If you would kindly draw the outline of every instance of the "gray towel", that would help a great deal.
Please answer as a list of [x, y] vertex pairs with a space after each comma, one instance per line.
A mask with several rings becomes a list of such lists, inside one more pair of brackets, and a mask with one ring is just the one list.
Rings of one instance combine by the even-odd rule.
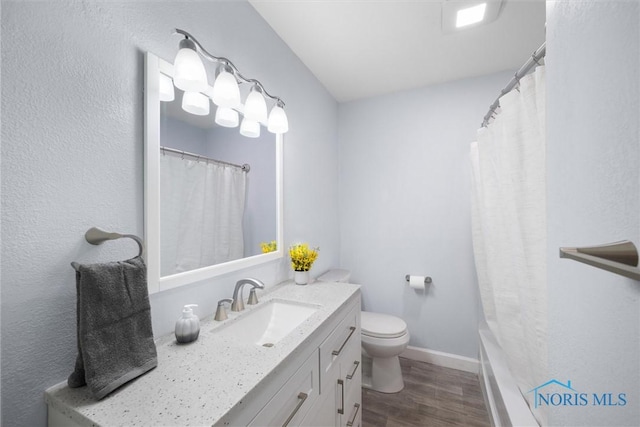
[[101, 399], [120, 386], [157, 366], [157, 355], [153, 337], [146, 277], [146, 267], [141, 256], [129, 260], [102, 264], [72, 264], [76, 270], [77, 304], [77, 330], [78, 354], [74, 372], [68, 377], [68, 385], [73, 388], [87, 385], [95, 399]]

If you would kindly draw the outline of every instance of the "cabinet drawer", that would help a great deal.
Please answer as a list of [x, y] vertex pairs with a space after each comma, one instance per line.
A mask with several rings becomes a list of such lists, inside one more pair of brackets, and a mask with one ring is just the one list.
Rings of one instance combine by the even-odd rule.
[[294, 426], [299, 425], [301, 421], [312, 406], [318, 396], [319, 390], [318, 353], [314, 352], [261, 410], [251, 422], [248, 426]]
[[340, 375], [339, 361], [344, 360], [345, 353], [350, 353], [353, 351], [360, 351], [360, 307], [356, 304], [348, 313], [345, 317], [319, 347], [320, 363], [320, 371], [321, 393], [323, 385], [334, 384]]

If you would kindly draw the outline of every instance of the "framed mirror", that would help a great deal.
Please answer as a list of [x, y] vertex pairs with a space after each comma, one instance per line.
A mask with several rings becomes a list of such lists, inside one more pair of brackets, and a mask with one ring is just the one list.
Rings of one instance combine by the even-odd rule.
[[[176, 89], [174, 101], [160, 101], [160, 83], [162, 76], [173, 77], [173, 65], [148, 52], [145, 57], [145, 172], [145, 240], [147, 259], [149, 294], [170, 289], [275, 260], [283, 256], [282, 244], [283, 225], [282, 134], [270, 134], [263, 128], [259, 138], [250, 138], [240, 135], [237, 128], [228, 128], [216, 125], [214, 121], [216, 106], [210, 102], [210, 112], [205, 115], [193, 115], [182, 111], [182, 92]], [[261, 243], [272, 243], [270, 252], [263, 252]]]

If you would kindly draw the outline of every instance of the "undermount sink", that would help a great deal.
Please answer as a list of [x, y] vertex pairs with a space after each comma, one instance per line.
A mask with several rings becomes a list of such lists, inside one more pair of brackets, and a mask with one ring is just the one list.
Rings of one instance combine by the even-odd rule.
[[280, 300], [272, 300], [243, 314], [218, 332], [221, 333], [234, 335], [234, 341], [268, 347], [272, 346], [286, 336], [318, 310], [319, 306], [315, 306]]

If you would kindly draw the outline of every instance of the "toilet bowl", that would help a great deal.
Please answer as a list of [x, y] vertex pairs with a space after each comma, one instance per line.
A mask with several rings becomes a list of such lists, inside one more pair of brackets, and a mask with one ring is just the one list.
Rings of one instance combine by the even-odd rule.
[[[403, 389], [404, 385], [398, 355], [408, 347], [410, 337], [406, 323], [400, 318], [386, 314], [361, 311], [361, 336], [363, 355], [371, 358], [370, 385], [368, 381], [368, 371], [363, 377], [363, 385], [368, 386], [374, 390], [385, 393], [397, 393]], [[368, 360], [364, 364], [368, 367]]]
[[[363, 373], [362, 382], [363, 387], [386, 393], [397, 393], [403, 389], [404, 385], [398, 356], [408, 345], [410, 338], [406, 323], [400, 318], [386, 314], [361, 311], [361, 333]], [[329, 271], [318, 277], [317, 281], [332, 282], [348, 282], [350, 278], [350, 272], [346, 270], [336, 270]]]

